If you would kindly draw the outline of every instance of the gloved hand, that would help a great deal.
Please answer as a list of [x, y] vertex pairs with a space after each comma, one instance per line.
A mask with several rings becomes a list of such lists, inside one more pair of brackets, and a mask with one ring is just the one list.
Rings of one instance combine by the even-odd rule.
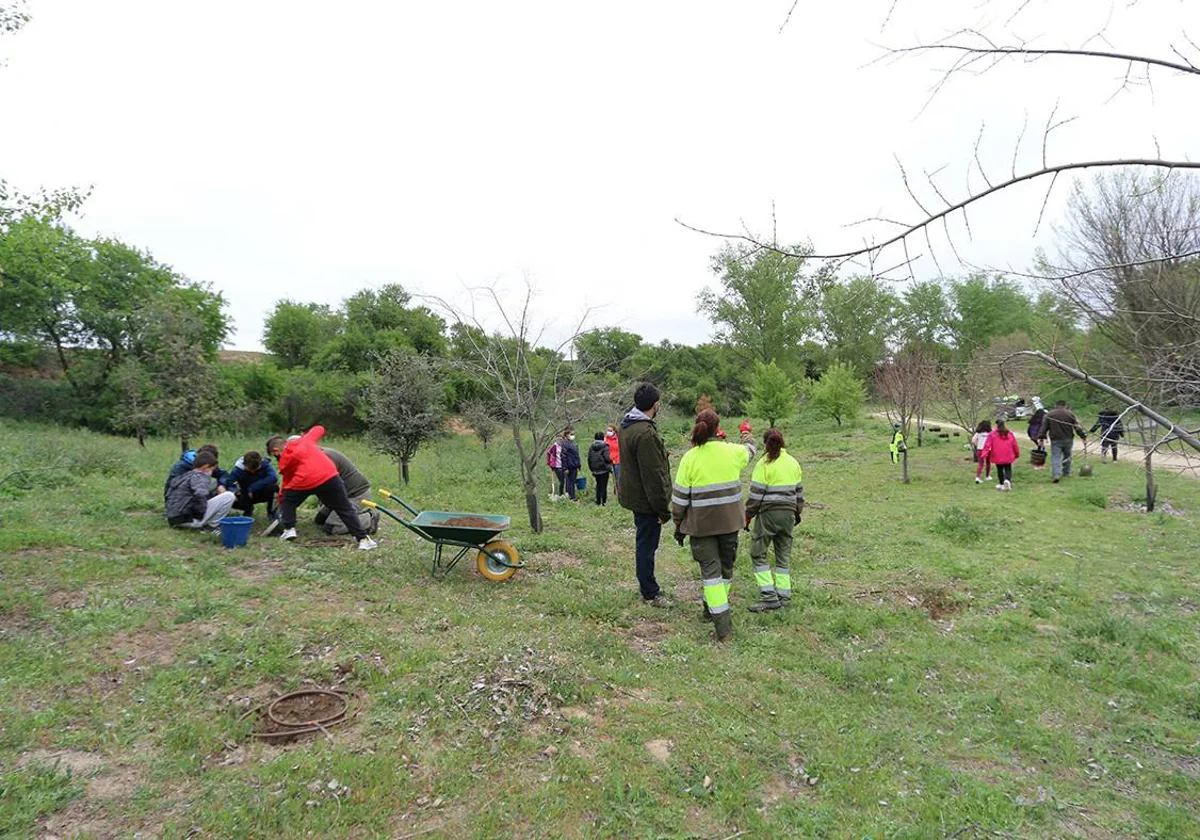
[[795, 515], [795, 524], [798, 525], [802, 522], [802, 516], [798, 511]]
[[683, 532], [677, 528], [674, 532], [674, 538], [680, 547], [683, 547], [685, 542], [685, 536]]

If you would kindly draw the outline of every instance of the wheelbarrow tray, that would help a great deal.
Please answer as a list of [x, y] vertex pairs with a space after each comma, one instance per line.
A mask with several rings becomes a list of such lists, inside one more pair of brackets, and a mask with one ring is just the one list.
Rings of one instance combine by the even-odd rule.
[[[497, 515], [474, 513], [433, 511], [423, 511], [411, 520], [412, 525], [418, 528], [434, 540], [464, 543], [481, 546], [492, 540], [496, 535], [510, 527], [511, 517], [504, 515]], [[488, 522], [489, 526], [467, 527], [446, 524], [448, 520], [467, 518]]]

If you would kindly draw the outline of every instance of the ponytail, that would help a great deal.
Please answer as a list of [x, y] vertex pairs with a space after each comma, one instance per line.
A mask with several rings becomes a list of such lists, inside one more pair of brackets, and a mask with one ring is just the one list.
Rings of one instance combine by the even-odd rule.
[[766, 458], [767, 462], [773, 462], [779, 457], [784, 445], [784, 439], [782, 433], [777, 429], [771, 428], [764, 435], [764, 444], [766, 452]]
[[693, 446], [700, 446], [716, 436], [720, 421], [718, 415], [712, 409], [705, 409], [698, 414], [691, 432], [691, 442]]

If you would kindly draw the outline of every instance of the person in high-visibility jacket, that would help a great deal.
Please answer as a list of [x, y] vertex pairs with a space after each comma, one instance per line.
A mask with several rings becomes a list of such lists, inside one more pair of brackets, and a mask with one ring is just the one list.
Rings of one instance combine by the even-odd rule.
[[[753, 522], [751, 554], [756, 582], [759, 588], [760, 600], [749, 607], [752, 613], [778, 609], [789, 602], [792, 594], [790, 564], [794, 526], [800, 524], [804, 503], [801, 465], [784, 448], [784, 437], [778, 429], [769, 429], [764, 436], [765, 456], [756, 464], [751, 481], [749, 498], [746, 508], [746, 526]], [[774, 549], [775, 561], [773, 568], [767, 563], [769, 547]]]
[[741, 473], [755, 454], [755, 445], [748, 434], [743, 434], [741, 444], [728, 443], [718, 438], [719, 416], [707, 408], [698, 415], [691, 436], [692, 448], [683, 456], [673, 484], [672, 499], [672, 515], [676, 529], [676, 539], [682, 547], [685, 536], [690, 537], [692, 556], [701, 566], [705, 615], [713, 620], [719, 642], [732, 639], [732, 624], [729, 609], [729, 596], [740, 531], [744, 524], [744, 505], [742, 495]]
[[900, 454], [906, 450], [906, 445], [901, 425], [897, 423], [893, 423], [892, 428], [893, 434], [889, 448], [891, 455], [891, 460], [893, 464], [897, 464], [901, 461]]

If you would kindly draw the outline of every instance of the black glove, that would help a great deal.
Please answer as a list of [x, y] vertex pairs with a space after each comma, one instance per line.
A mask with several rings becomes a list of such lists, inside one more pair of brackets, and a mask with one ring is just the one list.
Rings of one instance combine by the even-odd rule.
[[795, 524], [798, 525], [802, 522], [802, 516], [798, 511], [795, 515]]
[[683, 532], [677, 528], [674, 533], [674, 538], [680, 547], [683, 547], [685, 542], [685, 536]]

